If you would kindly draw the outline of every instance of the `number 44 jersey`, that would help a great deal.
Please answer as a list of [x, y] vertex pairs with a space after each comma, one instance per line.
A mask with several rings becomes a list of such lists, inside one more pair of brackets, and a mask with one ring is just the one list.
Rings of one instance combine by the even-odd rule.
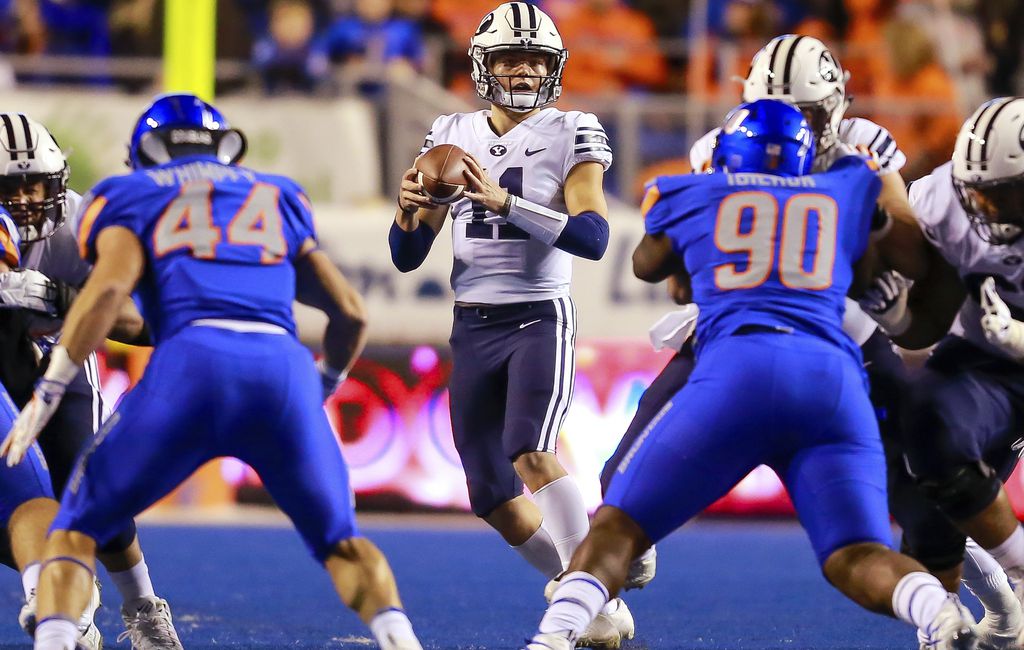
[[[500, 137], [491, 129], [488, 110], [439, 116], [427, 136], [421, 154], [436, 144], [453, 144], [473, 155], [492, 179], [512, 194], [563, 213], [567, 211], [563, 193], [565, 180], [574, 166], [587, 161], [597, 162], [607, 169], [612, 161], [612, 151], [603, 128], [593, 114], [547, 108], [531, 116]], [[571, 254], [533, 239], [514, 225], [485, 223], [485, 218], [495, 216], [482, 206], [464, 198], [452, 203], [454, 260], [451, 282], [457, 301], [467, 303], [501, 304], [554, 299], [567, 296], [571, 277]]]
[[106, 228], [119, 225], [133, 232], [142, 244], [148, 264], [135, 291], [144, 316], [159, 343], [197, 319], [220, 319], [267, 322], [294, 333], [292, 305], [295, 294], [295, 272], [292, 264], [307, 241], [315, 236], [310, 204], [297, 184], [284, 177], [258, 173], [242, 167], [221, 164], [211, 157], [196, 156], [176, 159], [168, 164], [101, 181], [86, 197], [77, 223], [82, 257], [91, 262], [95, 260], [97, 236]]
[[785, 177], [752, 173], [723, 173], [662, 177], [650, 183], [642, 208], [648, 235], [667, 234], [691, 277], [694, 302], [701, 308], [696, 337], [701, 346], [716, 338], [734, 333], [739, 326], [753, 324], [812, 334], [833, 342], [859, 357], [856, 346], [841, 328], [846, 295], [853, 276], [853, 265], [863, 254], [867, 245], [875, 202], [882, 186], [873, 162], [856, 155], [840, 159], [828, 172], [799, 177]]

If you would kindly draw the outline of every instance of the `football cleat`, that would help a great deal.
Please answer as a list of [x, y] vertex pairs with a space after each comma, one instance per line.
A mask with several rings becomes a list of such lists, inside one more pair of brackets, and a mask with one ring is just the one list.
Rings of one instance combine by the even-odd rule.
[[621, 647], [622, 639], [616, 620], [602, 611], [597, 616], [576, 640], [575, 646], [607, 650], [616, 650]]
[[976, 623], [971, 613], [960, 601], [956, 595], [950, 594], [933, 621], [924, 629], [919, 631], [918, 636], [920, 650], [977, 650], [979, 646], [979, 640], [976, 631]]
[[623, 599], [618, 597], [610, 600], [602, 611], [602, 614], [607, 615], [614, 624], [622, 640], [628, 640], [633, 638], [635, 634], [635, 623], [632, 615]]
[[652, 545], [649, 549], [631, 562], [623, 588], [625, 590], [640, 589], [644, 587], [654, 579], [656, 572], [656, 565], [657, 555], [655, 546]]
[[528, 643], [525, 650], [572, 650], [574, 646], [567, 636], [558, 634], [536, 634]]
[[1024, 646], [1024, 617], [1019, 603], [1015, 599], [1011, 601], [1013, 607], [1008, 611], [991, 611], [986, 608], [984, 616], [975, 628], [980, 650], [1018, 650]]
[[184, 650], [173, 625], [171, 611], [166, 600], [154, 596], [139, 598], [122, 606], [121, 614], [126, 629], [116, 638], [119, 643], [128, 638], [134, 650]]

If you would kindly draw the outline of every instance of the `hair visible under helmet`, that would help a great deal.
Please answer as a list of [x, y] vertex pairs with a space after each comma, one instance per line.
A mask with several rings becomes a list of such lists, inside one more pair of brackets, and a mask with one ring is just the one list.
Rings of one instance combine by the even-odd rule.
[[[562, 77], [568, 53], [551, 18], [535, 6], [522, 2], [508, 2], [500, 5], [484, 17], [471, 40], [469, 52], [473, 66], [472, 78], [479, 96], [488, 102], [515, 112], [526, 112], [549, 105], [558, 99], [562, 91]], [[549, 57], [548, 74], [536, 76], [540, 82], [538, 90], [518, 91], [513, 89], [510, 82], [512, 77], [521, 78], [525, 75], [495, 75], [491, 70], [491, 54], [510, 50], [542, 53]], [[500, 77], [507, 77], [510, 85], [507, 90], [500, 82]]]

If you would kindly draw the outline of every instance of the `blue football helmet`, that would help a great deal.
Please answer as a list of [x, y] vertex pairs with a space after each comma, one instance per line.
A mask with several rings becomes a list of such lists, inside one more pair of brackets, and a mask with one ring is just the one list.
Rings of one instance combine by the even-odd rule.
[[201, 154], [214, 155], [222, 164], [234, 164], [241, 160], [246, 150], [246, 139], [241, 132], [230, 127], [223, 115], [214, 107], [193, 94], [178, 93], [159, 95], [139, 118], [134, 128], [129, 146], [128, 165], [135, 170], [167, 163], [178, 157]]
[[800, 110], [782, 101], [763, 99], [739, 105], [728, 114], [716, 139], [712, 157], [712, 168], [717, 171], [762, 173], [783, 176], [801, 176], [810, 173], [815, 155], [815, 139], [812, 131]]

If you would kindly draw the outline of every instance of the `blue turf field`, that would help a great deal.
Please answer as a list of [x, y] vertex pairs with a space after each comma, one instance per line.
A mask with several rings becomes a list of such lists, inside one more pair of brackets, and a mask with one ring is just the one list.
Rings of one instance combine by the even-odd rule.
[[[859, 610], [832, 590], [819, 575], [808, 544], [794, 523], [699, 522], [682, 529], [659, 546], [658, 577], [647, 589], [626, 594], [637, 621], [638, 637], [625, 647], [719, 650], [916, 648], [912, 631], [903, 624]], [[308, 557], [294, 532], [281, 528], [168, 527], [143, 526], [142, 540], [157, 590], [170, 600], [185, 648], [359, 648], [368, 646], [367, 632], [355, 617], [340, 605], [324, 572]], [[543, 580], [488, 530], [439, 530], [389, 527], [364, 531], [380, 545], [393, 564], [407, 609], [426, 648], [515, 649], [531, 634], [543, 610]], [[0, 589], [0, 647], [30, 647], [16, 623], [21, 591], [17, 575], [10, 571]], [[107, 581], [103, 595], [107, 604], [97, 618], [111, 648], [120, 629], [119, 596]]]

